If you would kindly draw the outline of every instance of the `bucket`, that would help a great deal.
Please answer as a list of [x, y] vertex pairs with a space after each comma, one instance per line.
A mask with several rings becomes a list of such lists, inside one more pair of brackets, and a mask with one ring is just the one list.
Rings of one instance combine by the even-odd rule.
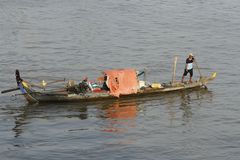
[[145, 87], [145, 81], [139, 81], [139, 88]]
[[161, 84], [159, 83], [152, 83], [151, 86], [153, 88], [157, 88], [155, 89], [159, 88], [162, 88]]

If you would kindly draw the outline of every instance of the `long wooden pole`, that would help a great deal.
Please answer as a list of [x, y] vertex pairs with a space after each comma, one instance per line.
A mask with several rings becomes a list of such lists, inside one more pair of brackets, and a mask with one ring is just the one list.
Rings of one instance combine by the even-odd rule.
[[199, 68], [195, 57], [194, 60], [194, 61], [198, 70], [200, 77], [201, 79], [202, 77], [202, 75]]
[[19, 90], [19, 87], [15, 88], [14, 88], [6, 90], [1, 91], [1, 95], [2, 94], [14, 91]]
[[176, 56], [174, 56], [173, 67], [173, 71], [172, 80], [172, 84], [174, 84], [176, 79], [176, 71], [177, 61], [178, 57]]

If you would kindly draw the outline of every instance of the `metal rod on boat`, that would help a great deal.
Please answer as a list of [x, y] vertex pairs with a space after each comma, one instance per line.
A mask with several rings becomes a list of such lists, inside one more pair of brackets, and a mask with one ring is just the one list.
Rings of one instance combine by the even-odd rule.
[[176, 83], [175, 82], [176, 76], [176, 71], [177, 61], [178, 57], [176, 56], [174, 56], [173, 67], [173, 71], [172, 80], [172, 84]]

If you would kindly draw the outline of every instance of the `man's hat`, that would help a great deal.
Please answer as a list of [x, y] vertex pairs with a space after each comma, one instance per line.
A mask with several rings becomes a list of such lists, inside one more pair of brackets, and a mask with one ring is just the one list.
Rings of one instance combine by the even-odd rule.
[[190, 56], [193, 57], [193, 54], [191, 53], [189, 53], [189, 58]]

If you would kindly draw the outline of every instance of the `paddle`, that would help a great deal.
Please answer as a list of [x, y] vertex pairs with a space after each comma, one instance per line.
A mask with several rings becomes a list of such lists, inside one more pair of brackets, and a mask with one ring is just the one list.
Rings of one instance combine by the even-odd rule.
[[19, 87], [15, 88], [14, 88], [6, 90], [1, 91], [1, 95], [2, 94], [14, 91], [19, 90]]

